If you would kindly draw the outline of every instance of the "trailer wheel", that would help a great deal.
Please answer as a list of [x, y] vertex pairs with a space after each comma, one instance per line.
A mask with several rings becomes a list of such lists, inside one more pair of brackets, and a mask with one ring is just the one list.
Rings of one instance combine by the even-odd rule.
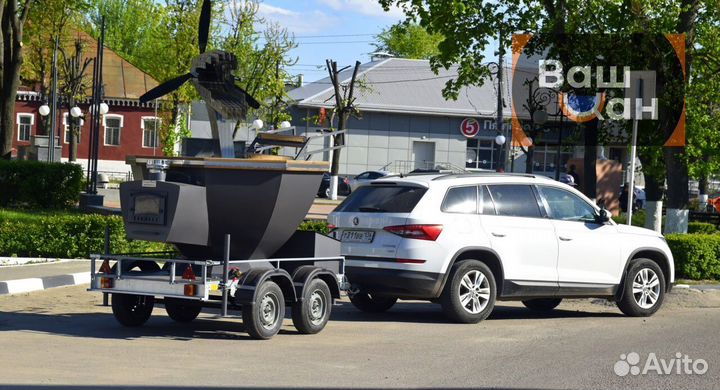
[[154, 297], [141, 295], [113, 293], [112, 296], [112, 311], [117, 321], [124, 326], [129, 327], [135, 327], [143, 325], [149, 318], [152, 312], [154, 305]]
[[171, 298], [165, 298], [164, 301], [166, 311], [169, 317], [175, 321], [184, 323], [193, 321], [199, 314], [202, 309], [202, 306], [196, 302], [185, 299]]
[[242, 319], [246, 330], [252, 338], [259, 339], [268, 339], [277, 334], [282, 326], [285, 310], [284, 296], [279, 286], [273, 281], [267, 280], [257, 289], [254, 304], [250, 305], [243, 305], [242, 310]]
[[325, 282], [319, 278], [315, 278], [310, 281], [306, 288], [301, 301], [296, 302], [292, 307], [292, 318], [294, 326], [300, 333], [307, 334], [315, 334], [321, 331], [326, 325], [330, 317], [332, 304], [332, 297], [329, 288]]

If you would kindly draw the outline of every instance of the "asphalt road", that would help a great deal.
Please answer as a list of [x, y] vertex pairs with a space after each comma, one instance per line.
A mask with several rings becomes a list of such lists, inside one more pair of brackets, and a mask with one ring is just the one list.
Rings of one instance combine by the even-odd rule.
[[[242, 387], [247, 388], [293, 387], [329, 388], [348, 387], [396, 387], [629, 388], [665, 389], [676, 388], [720, 388], [720, 291], [679, 290], [671, 295], [662, 310], [651, 318], [627, 318], [613, 306], [586, 300], [565, 301], [549, 316], [535, 315], [516, 303], [501, 303], [490, 319], [476, 325], [447, 324], [438, 306], [422, 302], [401, 302], [388, 313], [372, 316], [357, 312], [346, 301], [334, 309], [332, 320], [320, 335], [297, 335], [288, 319], [280, 335], [266, 342], [247, 339], [239, 319], [214, 320], [212, 314], [204, 314], [192, 324], [174, 324], [159, 306], [144, 328], [124, 329], [114, 321], [110, 308], [101, 306], [101, 295], [84, 291], [85, 285], [12, 296], [0, 296], [0, 388], [25, 389], [153, 389]], [[708, 362], [705, 374], [656, 374], [617, 376], [613, 369], [621, 355], [638, 352], [643, 366], [648, 353], [655, 353], [658, 359], [672, 360], [677, 352]]]

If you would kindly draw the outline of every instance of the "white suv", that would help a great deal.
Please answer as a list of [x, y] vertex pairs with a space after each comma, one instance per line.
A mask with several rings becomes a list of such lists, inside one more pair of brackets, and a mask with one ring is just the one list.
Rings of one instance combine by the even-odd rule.
[[379, 312], [389, 309], [398, 299], [424, 299], [440, 303], [447, 316], [459, 322], [473, 323], [485, 319], [492, 311], [496, 300], [520, 300], [529, 308], [535, 310], [553, 310], [563, 298], [602, 297], [616, 301], [621, 311], [630, 316], [648, 316], [657, 311], [674, 281], [673, 257], [663, 237], [652, 230], [615, 224], [609, 217], [609, 211], [599, 208], [581, 193], [567, 185], [540, 176], [493, 173], [439, 174], [384, 178], [360, 187], [330, 214], [328, 220], [334, 236], [342, 241], [342, 253], [346, 258], [346, 274], [352, 286], [351, 302], [362, 311]]

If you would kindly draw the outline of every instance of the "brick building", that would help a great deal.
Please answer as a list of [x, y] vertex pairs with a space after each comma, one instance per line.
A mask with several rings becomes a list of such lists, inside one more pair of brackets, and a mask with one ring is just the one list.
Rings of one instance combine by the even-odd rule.
[[[160, 120], [154, 101], [142, 105], [137, 99], [147, 91], [158, 85], [157, 81], [109, 49], [104, 47], [103, 81], [104, 93], [103, 101], [109, 106], [109, 112], [101, 118], [99, 133], [99, 153], [98, 170], [119, 175], [127, 173], [131, 170], [125, 163], [125, 155], [163, 155], [159, 140]], [[39, 107], [47, 103], [46, 98], [36, 91], [24, 85], [18, 93], [16, 101], [15, 126], [13, 138], [14, 156], [21, 158], [27, 158], [32, 145], [47, 145], [48, 138], [45, 129], [45, 122], [50, 120], [39, 115]], [[90, 146], [90, 129], [91, 117], [89, 113], [90, 94], [88, 90], [86, 100], [76, 104], [83, 112], [77, 152], [77, 162], [86, 169]], [[64, 101], [59, 100], [57, 113], [56, 144], [62, 148], [62, 161], [68, 161], [70, 135], [68, 123], [69, 108]], [[97, 42], [87, 34], [78, 31], [71, 44], [78, 38], [84, 42], [83, 57], [92, 57], [96, 54]], [[85, 72], [88, 86], [94, 70], [92, 63]]]

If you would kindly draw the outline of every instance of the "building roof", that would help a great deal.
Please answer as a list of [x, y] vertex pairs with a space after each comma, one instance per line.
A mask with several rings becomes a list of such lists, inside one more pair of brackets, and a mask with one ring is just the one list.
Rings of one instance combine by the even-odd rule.
[[[159, 84], [159, 82], [135, 66], [107, 47], [103, 48], [103, 71], [104, 99], [136, 100], [142, 95]], [[71, 38], [62, 43], [68, 57], [75, 54], [74, 44], [78, 38], [83, 42], [83, 60], [95, 58], [97, 51], [97, 41], [87, 33], [77, 30], [71, 34]], [[92, 95], [92, 80], [95, 64], [92, 60], [85, 72], [84, 78], [87, 88], [85, 93], [88, 97]], [[37, 94], [27, 87], [20, 87], [27, 94]], [[60, 56], [57, 61], [62, 61]]]
[[[362, 81], [368, 88], [355, 88], [356, 105], [362, 111], [394, 112], [398, 113], [453, 116], [492, 116], [496, 115], [497, 97], [496, 93], [497, 83], [494, 77], [485, 80], [482, 86], [473, 86], [462, 88], [456, 100], [447, 100], [441, 95], [447, 81], [457, 77], [457, 68], [442, 69], [436, 74], [431, 70], [429, 61], [392, 58], [365, 63], [360, 67], [357, 79]], [[298, 107], [331, 107], [335, 104], [331, 96], [335, 93], [328, 77], [292, 90], [288, 94]], [[503, 98], [505, 102], [504, 115], [511, 115], [508, 83], [503, 89]], [[352, 68], [340, 73], [341, 82], [349, 82], [352, 75]], [[507, 66], [504, 70], [505, 80], [509, 80], [511, 71]]]
[[[137, 99], [142, 95], [159, 84], [159, 82], [108, 48], [104, 46], [103, 57], [103, 73], [104, 95], [107, 98]], [[76, 38], [80, 38], [85, 44], [82, 55], [86, 58], [93, 58], [97, 51], [97, 41], [85, 32], [79, 31], [75, 35]], [[94, 62], [87, 70], [89, 79], [91, 82], [93, 71]]]

